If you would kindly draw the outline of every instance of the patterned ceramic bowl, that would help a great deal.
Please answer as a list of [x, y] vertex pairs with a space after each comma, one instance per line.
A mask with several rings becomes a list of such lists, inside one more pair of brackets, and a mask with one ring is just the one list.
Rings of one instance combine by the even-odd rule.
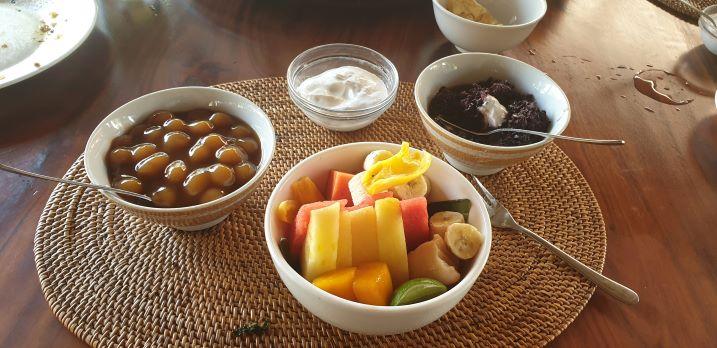
[[275, 151], [275, 134], [274, 129], [267, 115], [257, 106], [246, 98], [234, 93], [210, 87], [181, 87], [158, 91], [142, 96], [123, 105], [107, 116], [95, 129], [89, 139], [84, 152], [84, 163], [89, 180], [95, 184], [110, 185], [105, 162], [105, 156], [114, 138], [125, 133], [128, 129], [155, 111], [160, 110], [182, 111], [197, 108], [205, 108], [225, 112], [238, 118], [247, 123], [258, 135], [261, 148], [261, 156], [256, 175], [245, 185], [221, 198], [210, 202], [188, 207], [172, 208], [159, 208], [143, 206], [131, 203], [112, 193], [101, 191], [107, 198], [129, 212], [147, 220], [183, 230], [192, 231], [208, 228], [222, 221], [244, 200], [256, 189], [267, 169]]
[[496, 173], [508, 166], [522, 162], [541, 151], [551, 141], [547, 139], [532, 144], [512, 147], [487, 145], [464, 139], [446, 130], [432, 119], [427, 112], [429, 103], [440, 87], [464, 84], [485, 80], [491, 77], [511, 81], [521, 92], [532, 94], [541, 109], [545, 110], [552, 123], [550, 134], [561, 134], [568, 125], [570, 118], [570, 107], [567, 97], [558, 85], [543, 72], [523, 62], [504, 56], [485, 53], [463, 53], [446, 57], [431, 64], [423, 70], [417, 79], [414, 90], [414, 94], [424, 127], [443, 152], [449, 163], [461, 171], [478, 175], [488, 175]]

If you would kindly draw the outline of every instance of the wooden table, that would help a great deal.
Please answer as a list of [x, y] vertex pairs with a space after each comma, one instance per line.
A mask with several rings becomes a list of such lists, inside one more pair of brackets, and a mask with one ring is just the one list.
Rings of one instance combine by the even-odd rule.
[[[649, 65], [690, 75], [696, 82], [714, 91], [717, 78], [717, 57], [710, 55], [701, 44], [697, 27], [682, 21], [644, 0], [549, 0], [549, 12], [526, 43], [504, 54], [541, 68], [562, 86], [572, 103], [572, 121], [565, 134], [581, 136], [624, 138], [629, 145], [616, 148], [559, 143], [585, 175], [603, 210], [608, 230], [608, 252], [604, 273], [635, 289], [642, 296], [639, 305], [625, 306], [597, 291], [581, 315], [553, 343], [557, 346], [713, 346], [717, 343], [717, 236], [717, 111], [712, 97], [698, 97], [679, 111], [635, 92], [629, 69], [620, 77], [611, 69], [620, 65], [641, 69]], [[227, 81], [284, 75], [289, 62], [299, 53], [312, 46], [334, 42], [348, 42], [368, 46], [385, 54], [398, 68], [401, 80], [413, 81], [426, 64], [455, 52], [434, 23], [430, 1], [413, 2], [409, 9], [380, 7], [347, 9], [305, 5], [306, 1], [156, 1], [108, 1], [101, 6], [97, 27], [88, 40], [68, 59], [34, 78], [0, 91], [0, 162], [60, 177], [84, 148], [85, 142], [97, 122], [122, 103], [152, 91], [184, 85], [209, 85]], [[80, 346], [84, 343], [63, 327], [50, 310], [40, 290], [33, 257], [33, 238], [36, 224], [53, 185], [0, 172], [0, 347]]]

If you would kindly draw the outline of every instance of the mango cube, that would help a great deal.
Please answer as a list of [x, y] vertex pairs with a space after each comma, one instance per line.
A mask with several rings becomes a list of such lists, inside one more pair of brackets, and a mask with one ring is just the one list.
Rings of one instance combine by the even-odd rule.
[[317, 202], [325, 200], [323, 196], [314, 182], [308, 177], [303, 177], [295, 181], [291, 186], [291, 188], [294, 198], [299, 201], [300, 205]]
[[361, 303], [373, 305], [384, 306], [388, 305], [393, 291], [393, 285], [389, 268], [384, 262], [372, 262], [360, 265], [356, 269], [353, 282], [353, 291], [357, 301]]
[[298, 213], [299, 205], [297, 201], [293, 200], [285, 200], [280, 203], [276, 211], [278, 219], [283, 222], [288, 224], [293, 223]]
[[312, 283], [323, 290], [345, 299], [354, 301], [356, 299], [353, 290], [353, 284], [356, 268], [357, 267], [349, 267], [334, 270], [317, 277]]

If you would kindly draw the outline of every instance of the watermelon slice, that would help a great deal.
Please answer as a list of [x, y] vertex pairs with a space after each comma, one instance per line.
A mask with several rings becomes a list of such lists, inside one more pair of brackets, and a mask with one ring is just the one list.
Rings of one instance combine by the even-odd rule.
[[[290, 240], [290, 251], [293, 256], [298, 257], [300, 256], [303, 249], [304, 243], [308, 229], [310, 214], [312, 210], [326, 207], [336, 202], [337, 201], [321, 201], [302, 205], [299, 210], [295, 219], [293, 229], [289, 230], [290, 237], [286, 237]], [[343, 199], [338, 201], [340, 204], [342, 210], [346, 206], [347, 200]]]
[[393, 192], [389, 191], [384, 191], [386, 192], [382, 192], [366, 197], [363, 201], [356, 205], [351, 207], [346, 208], [347, 211], [352, 211], [360, 209], [369, 206], [373, 206], [376, 200], [382, 199], [385, 198], [393, 197]]
[[423, 243], [431, 239], [431, 234], [429, 228], [429, 219], [427, 205], [427, 201], [425, 197], [419, 197], [400, 201], [400, 203], [407, 251], [411, 251]]
[[352, 174], [346, 173], [334, 170], [331, 170], [329, 178], [327, 185], [326, 194], [329, 200], [338, 200], [345, 199], [348, 201], [348, 205], [353, 205], [352, 200], [351, 194], [349, 188], [349, 181], [355, 176]]

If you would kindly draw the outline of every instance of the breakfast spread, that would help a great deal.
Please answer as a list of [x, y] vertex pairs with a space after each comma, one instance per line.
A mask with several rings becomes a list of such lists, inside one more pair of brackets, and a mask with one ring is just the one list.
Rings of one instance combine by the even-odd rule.
[[[485, 136], [475, 135], [470, 132], [484, 132], [499, 128], [512, 128], [548, 132], [551, 127], [551, 121], [543, 110], [539, 108], [533, 96], [519, 92], [509, 81], [489, 78], [483, 81], [451, 87], [441, 87], [437, 93], [430, 102], [428, 109], [428, 114], [452, 133], [469, 140], [491, 145], [504, 146], [518, 146], [534, 143], [544, 139], [540, 136], [511, 132], [500, 132]], [[443, 120], [459, 127], [447, 125]]]
[[[136, 125], [124, 134], [114, 139], [106, 155], [106, 163], [111, 186], [133, 192], [151, 196], [153, 206], [162, 208], [191, 206], [215, 200], [241, 187], [255, 175], [261, 152], [257, 135], [248, 125], [231, 115], [204, 109], [197, 109], [184, 112], [156, 111], [142, 123]], [[150, 202], [130, 197], [124, 197], [127, 201], [146, 205]]]
[[307, 78], [298, 87], [298, 93], [304, 98], [321, 107], [333, 110], [344, 111], [350, 111], [364, 109], [377, 105], [388, 97], [388, 90], [384, 82], [376, 75], [364, 69], [354, 66], [344, 66], [327, 70], [315, 76]]
[[[368, 143], [354, 149], [353, 164], [326, 162], [318, 174], [315, 167], [300, 175], [302, 168], [289, 172], [275, 188], [265, 211], [251, 202], [252, 213], [265, 212], [266, 246], [281, 278], [297, 300], [318, 317], [347, 331], [341, 317], [378, 327], [383, 325], [354, 317], [349, 309], [360, 308], [379, 320], [377, 313], [391, 313], [390, 320], [403, 321], [395, 313], [420, 317], [420, 323], [385, 330], [361, 327], [356, 332], [386, 334], [415, 329], [446, 313], [470, 288], [485, 264], [491, 241], [491, 223], [504, 227], [495, 217], [513, 217], [476, 181], [476, 187], [465, 180], [464, 173], [480, 175], [495, 173], [491, 167], [485, 172], [467, 170], [471, 161], [489, 167], [489, 160], [506, 165], [506, 158], [519, 156], [498, 154], [486, 161], [477, 156], [494, 156], [486, 149], [506, 151], [484, 146], [476, 156], [445, 150], [443, 155], [455, 157], [458, 171], [432, 168], [432, 163], [449, 167], [425, 151], [412, 149], [407, 141], [397, 151], [369, 150], [384, 146]], [[256, 124], [256, 118], [243, 116], [249, 124], [226, 112], [205, 108], [222, 104], [212, 99], [193, 105], [200, 109], [164, 110], [145, 104], [139, 121], [134, 123], [134, 113], [114, 112], [124, 118], [109, 121], [111, 136], [104, 135], [97, 162], [104, 158], [100, 178], [103, 182], [105, 169], [110, 186], [151, 198], [149, 202], [134, 197], [106, 195], [132, 212], [156, 212], [162, 218], [143, 216], [150, 222], [188, 230], [205, 229], [232, 215], [226, 225], [234, 231], [259, 230], [254, 219], [243, 228], [237, 228], [236, 218], [245, 219], [242, 211], [234, 211], [248, 189], [253, 189], [265, 171], [257, 169], [262, 156], [271, 161], [275, 145], [273, 123], [278, 115], [263, 116], [267, 124]], [[511, 147], [537, 143], [556, 134], [541, 136], [509, 131], [486, 135], [476, 134], [501, 129], [513, 128], [546, 133], [565, 128], [567, 117], [553, 115], [552, 110], [570, 110], [544, 102], [534, 80], [524, 79], [526, 68], [507, 73], [491, 70], [492, 76], [521, 76], [512, 81], [521, 86], [529, 86], [551, 114], [553, 122], [532, 95], [516, 88], [511, 81], [491, 78], [453, 86], [450, 79], [434, 78], [428, 93], [414, 92], [424, 126], [443, 132], [456, 142], [458, 137], [483, 144]], [[368, 125], [392, 105], [398, 89], [399, 77], [391, 61], [381, 66], [364, 57], [379, 53], [370, 50], [361, 57], [354, 48], [342, 48], [348, 51], [327, 58], [304, 54], [315, 62], [330, 61], [321, 67], [300, 61], [295, 74], [290, 70], [285, 81], [291, 100], [314, 122], [331, 130], [352, 131]], [[513, 41], [509, 32], [536, 24], [545, 12], [536, 18], [484, 1], [504, 23], [499, 22], [478, 0], [446, 0], [434, 3], [434, 9], [455, 22], [443, 23], [435, 13], [441, 30], [461, 38], [454, 43], [460, 51], [501, 52], [506, 47], [472, 48], [470, 37], [476, 42]], [[673, 105], [689, 104], [693, 99], [677, 99], [657, 88], [657, 82], [648, 78], [649, 68], [634, 75], [635, 88], [656, 100]], [[178, 253], [179, 257], [209, 254], [209, 266], [234, 263], [246, 268], [248, 258], [216, 258], [218, 247], [200, 242], [210, 252]], [[306, 137], [306, 129], [279, 124], [282, 145], [306, 146], [290, 136]], [[193, 218], [187, 209], [150, 209], [190, 207], [212, 202], [197, 208], [202, 222], [169, 221], [170, 212]], [[269, 329], [270, 319], [233, 330], [235, 338], [244, 334], [262, 334]], [[340, 319], [322, 317], [326, 314], [311, 309], [312, 300], [328, 307], [334, 301], [344, 307], [346, 314], [331, 309], [323, 311]], [[224, 284], [243, 278], [241, 272], [223, 272], [217, 267], [217, 279]], [[332, 296], [370, 306], [406, 306], [436, 299], [420, 306], [400, 310], [353, 305]], [[439, 146], [459, 148], [430, 133], [403, 133], [393, 136], [431, 136]], [[130, 121], [133, 126], [113, 140], [115, 125]], [[462, 84], [470, 74], [461, 66], [444, 63], [458, 73]], [[192, 274], [192, 269], [172, 260], [171, 271]], [[490, 212], [490, 218], [478, 194], [473, 195], [475, 188], [481, 187]], [[221, 301], [232, 300], [229, 287], [219, 290]], [[479, 202], [480, 220], [471, 215], [472, 202]], [[18, 46], [18, 52], [31, 52], [37, 44]], [[284, 268], [295, 278], [302, 277], [306, 280], [287, 282]], [[41, 33], [52, 33], [54, 26], [42, 25]], [[483, 71], [502, 65], [477, 64]], [[294, 290], [298, 286], [309, 290], [311, 297]], [[241, 312], [251, 312], [250, 304], [241, 303]], [[386, 122], [401, 122], [394, 114], [389, 114]], [[1, 42], [0, 49], [14, 50], [14, 46]], [[272, 99], [284, 95], [271, 95], [265, 99], [272, 109]], [[107, 182], [95, 186], [107, 193]], [[460, 55], [474, 61], [479, 54]], [[512, 221], [526, 235], [532, 232]], [[444, 52], [432, 50], [422, 57]], [[513, 26], [520, 16], [525, 23]], [[373, 138], [361, 132], [362, 140]], [[328, 122], [315, 121], [326, 115]], [[384, 120], [373, 127], [384, 128]], [[481, 228], [470, 223], [481, 220]], [[405, 101], [393, 110], [405, 108]], [[296, 148], [284, 147], [284, 154]], [[235, 243], [232, 251], [242, 251]], [[267, 312], [271, 318], [282, 315]], [[544, 239], [532, 237], [550, 246]], [[445, 128], [436, 127], [431, 119]]]
[[475, 0], [447, 0], [445, 7], [449, 11], [459, 16], [470, 20], [487, 24], [502, 25], [499, 21], [497, 21], [487, 9]]
[[363, 171], [354, 174], [331, 169], [326, 188], [323, 192], [310, 177], [302, 177], [291, 184], [292, 198], [279, 203], [274, 209], [277, 217], [286, 227], [280, 244], [285, 257], [301, 275], [318, 288], [345, 299], [371, 305], [398, 306], [421, 302], [441, 295], [461, 280], [462, 262], [473, 258], [483, 245], [484, 235], [475, 227], [466, 223], [471, 205], [468, 199], [428, 202], [431, 185], [429, 179], [424, 175], [431, 165], [432, 156], [426, 152], [411, 149], [405, 141], [397, 153], [379, 149], [366, 154], [363, 163]]

